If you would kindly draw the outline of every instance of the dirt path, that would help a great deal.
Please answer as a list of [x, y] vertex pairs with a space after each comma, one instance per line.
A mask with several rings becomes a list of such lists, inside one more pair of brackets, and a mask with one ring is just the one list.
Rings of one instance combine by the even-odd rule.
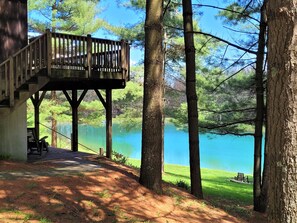
[[[196, 223], [219, 222], [223, 223], [232, 222], [248, 222], [230, 215], [223, 211], [209, 206], [206, 201], [199, 201], [187, 193], [168, 184], [164, 184], [164, 195], [158, 195], [141, 186], [138, 182], [138, 174], [136, 170], [112, 162], [103, 158], [98, 159], [88, 154], [76, 154], [71, 153], [72, 158], [63, 157], [31, 163], [19, 163], [7, 161], [0, 161], [0, 222], [41, 222], [46, 223], [53, 222], [57, 223], [94, 222], [159, 222]], [[254, 218], [251, 222], [256, 222]]]

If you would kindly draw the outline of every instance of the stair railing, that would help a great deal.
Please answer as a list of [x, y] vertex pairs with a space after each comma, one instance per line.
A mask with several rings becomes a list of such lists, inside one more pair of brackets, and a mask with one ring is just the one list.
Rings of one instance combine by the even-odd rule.
[[28, 45], [13, 55], [4, 62], [0, 64], [0, 101], [5, 99], [9, 99], [9, 105], [12, 106], [14, 105], [14, 91], [24, 84], [32, 77], [36, 75], [39, 71], [47, 66], [47, 54], [46, 46], [47, 48], [46, 39], [47, 35], [44, 34], [37, 38]]

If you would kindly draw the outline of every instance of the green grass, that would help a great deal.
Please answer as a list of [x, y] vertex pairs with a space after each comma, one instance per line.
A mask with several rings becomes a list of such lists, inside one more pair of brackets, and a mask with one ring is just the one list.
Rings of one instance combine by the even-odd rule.
[[[237, 173], [218, 170], [205, 169], [201, 169], [202, 182], [203, 192], [205, 197], [210, 197], [214, 205], [219, 206], [222, 200], [227, 201], [236, 205], [245, 206], [252, 205], [253, 197], [253, 186], [250, 184], [242, 184], [231, 182], [230, 183], [230, 179], [237, 175]], [[165, 164], [165, 172], [163, 175], [163, 181], [175, 184], [180, 181], [190, 184], [190, 170], [188, 166], [175, 165], [169, 164]], [[140, 160], [133, 159], [129, 159], [128, 164], [134, 167], [140, 168]], [[248, 175], [250, 181], [253, 181], [252, 176]]]

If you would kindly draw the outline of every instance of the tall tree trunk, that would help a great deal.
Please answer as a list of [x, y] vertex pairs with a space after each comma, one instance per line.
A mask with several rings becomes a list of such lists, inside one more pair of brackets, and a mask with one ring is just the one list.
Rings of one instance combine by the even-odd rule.
[[278, 0], [269, 0], [267, 3], [268, 27], [268, 84], [267, 104], [268, 108], [267, 125], [269, 162], [268, 217], [270, 223], [295, 223], [297, 218], [297, 75], [297, 15], [297, 0], [291, 0], [282, 1]]
[[264, 101], [264, 89], [263, 85], [264, 61], [265, 57], [264, 56], [265, 52], [266, 38], [266, 30], [267, 26], [266, 19], [266, 0], [265, 0], [261, 9], [260, 29], [259, 34], [258, 43], [258, 47], [256, 63], [256, 76], [255, 80], [256, 88], [256, 119], [255, 123], [254, 146], [254, 174], [253, 172], [254, 180], [253, 189], [254, 207], [254, 211], [265, 212], [266, 208], [265, 202], [261, 202], [261, 198], [265, 200], [265, 197], [261, 196], [261, 188], [262, 190], [261, 183], [262, 185], [261, 176], [261, 172], [262, 150], [263, 126], [264, 120], [264, 110], [265, 106]]
[[196, 81], [195, 50], [193, 34], [192, 9], [192, 4], [191, 0], [183, 0], [184, 31], [185, 50], [186, 58], [186, 90], [188, 110], [188, 117], [189, 139], [190, 161], [191, 190], [191, 193], [195, 196], [201, 199], [203, 198], [202, 186], [201, 182], [200, 163], [199, 145], [198, 124], [198, 111], [196, 87]]
[[[56, 114], [53, 110], [51, 116], [52, 114], [51, 120], [52, 124], [51, 129], [52, 129], [52, 133], [51, 146], [53, 147], [57, 147], [57, 125]], [[56, 103], [57, 98], [56, 91], [51, 91], [51, 98], [52, 102]]]
[[163, 34], [163, 0], [147, 0], [146, 3], [145, 37], [145, 53], [144, 88], [143, 111], [142, 136], [142, 152], [140, 176], [140, 183], [148, 188], [158, 192], [162, 192], [162, 184], [161, 186], [162, 178], [161, 170], [162, 162], [161, 154], [162, 148], [162, 124], [163, 102], [163, 62], [164, 58], [162, 42]]

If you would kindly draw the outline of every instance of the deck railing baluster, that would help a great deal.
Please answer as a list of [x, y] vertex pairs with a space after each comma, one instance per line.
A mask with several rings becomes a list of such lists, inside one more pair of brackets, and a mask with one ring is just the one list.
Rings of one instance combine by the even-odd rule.
[[53, 58], [53, 65], [56, 65], [57, 61], [57, 41], [56, 34], [54, 33], [52, 33], [53, 43], [54, 43], [53, 50], [54, 53]]
[[86, 57], [85, 59], [86, 51], [85, 40], [82, 36], [81, 40], [82, 48], [82, 56], [81, 54], [82, 58], [82, 66], [85, 71], [86, 65]]
[[19, 66], [19, 70], [20, 76], [19, 74], [20, 78], [20, 83], [22, 84], [24, 79], [23, 74], [23, 63], [24, 65], [23, 60], [24, 56], [23, 58], [23, 52], [21, 52], [20, 55], [20, 61], [18, 65]]
[[83, 38], [79, 37], [79, 59], [80, 65], [79, 63], [80, 67], [83, 67], [83, 56], [82, 49], [83, 51], [82, 43], [82, 39]]
[[39, 50], [39, 55], [38, 53], [39, 59], [39, 70], [42, 69], [42, 51], [41, 38], [40, 38], [38, 42]]
[[10, 57], [9, 64], [9, 85], [8, 83], [9, 87], [9, 95], [8, 93], [9, 99], [9, 105], [12, 107], [14, 104], [14, 77], [13, 66], [14, 68], [13, 63], [13, 57]]
[[91, 73], [92, 61], [92, 42], [91, 35], [87, 35], [87, 61], [88, 73], [88, 77], [91, 77]]
[[46, 50], [45, 54], [47, 58], [45, 58], [45, 61], [47, 61], [47, 66], [46, 64], [47, 69], [47, 73], [50, 77], [51, 76], [52, 60], [52, 34], [49, 29], [47, 29], [46, 40], [45, 42], [47, 43]]
[[4, 77], [5, 83], [4, 82], [5, 86], [5, 92], [4, 94], [6, 98], [8, 95], [9, 87], [8, 83], [9, 67], [8, 63], [5, 63]]
[[71, 56], [70, 52], [71, 54], [70, 49], [71, 51], [70, 46], [70, 36], [68, 35], [66, 36], [67, 38], [66, 52], [67, 58], [67, 64], [68, 66], [72, 63], [70, 61], [71, 57]]
[[59, 35], [57, 33], [58, 45], [58, 54], [57, 55], [59, 59], [58, 62], [59, 60], [59, 65], [62, 65], [62, 61], [61, 54], [62, 54], [61, 49], [61, 39]]
[[25, 80], [28, 80], [28, 59], [29, 53], [28, 52], [28, 48], [26, 48], [25, 53], [25, 69], [24, 67], [25, 71], [24, 70], [25, 73]]
[[14, 76], [15, 82], [15, 87], [17, 88], [19, 86], [18, 71], [18, 65], [17, 67], [18, 63], [19, 58], [18, 60], [18, 54], [15, 58], [14, 67], [14, 73], [13, 71], [15, 78]]
[[97, 45], [96, 54], [96, 59], [95, 57], [96, 63], [96, 67], [99, 72], [100, 66], [100, 59], [99, 61], [100, 56], [99, 58], [100, 52], [100, 44], [99, 40], [96, 40], [96, 45], [97, 43], [96, 47]]
[[73, 47], [73, 38], [74, 37], [70, 36], [70, 57], [71, 61], [70, 62], [72, 67], [73, 65], [73, 61], [74, 55], [73, 50], [74, 52]]

